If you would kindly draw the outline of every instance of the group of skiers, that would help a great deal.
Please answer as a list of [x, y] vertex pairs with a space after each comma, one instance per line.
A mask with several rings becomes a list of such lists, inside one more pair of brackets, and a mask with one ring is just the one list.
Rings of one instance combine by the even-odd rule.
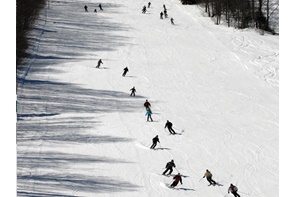
[[[85, 12], [88, 12], [88, 6], [86, 4], [84, 7]], [[101, 10], [103, 10], [102, 5], [100, 3], [98, 6], [100, 9]], [[96, 8], [95, 10], [94, 8], [94, 12], [97, 12]]]
[[[173, 159], [167, 163], [165, 167], [166, 168], [162, 175], [171, 175], [172, 171], [173, 173], [173, 168], [176, 168], [176, 166]], [[211, 172], [207, 169], [206, 170], [204, 176], [201, 178], [206, 178], [209, 183], [209, 185], [215, 185], [218, 183], [212, 179], [213, 176]], [[182, 180], [181, 175], [178, 171], [178, 174], [173, 177], [173, 181], [170, 185], [171, 188], [173, 188], [178, 185], [179, 181], [182, 185]], [[151, 105], [147, 98], [143, 105], [146, 109], [146, 115], [148, 115], [147, 121], [149, 121], [149, 118], [153, 121], [151, 118], [151, 108], [150, 110]], [[239, 197], [241, 196], [237, 193], [238, 189], [237, 187], [232, 184], [230, 184], [230, 186], [228, 189], [228, 193], [231, 192], [234, 196], [235, 197]], [[167, 127], [169, 132], [173, 135], [176, 134], [176, 133], [172, 127], [173, 125], [168, 119], [167, 121], [164, 128], [166, 128]], [[150, 148], [151, 149], [155, 149], [155, 148], [157, 145], [157, 143], [160, 143], [159, 137], [157, 134], [152, 140], [152, 144]]]
[[[168, 15], [167, 10], [165, 4], [163, 5], [164, 11], [160, 12], [160, 19], [163, 19], [163, 16], [165, 16], [165, 18], [168, 18]], [[142, 13], [145, 14], [147, 10], [148, 7], [149, 9], [151, 5], [151, 2], [148, 2], [148, 6], [146, 8], [146, 5], [144, 5], [142, 9]], [[171, 24], [175, 25], [174, 24], [174, 20], [171, 16], [170, 20]]]
[[[172, 174], [171, 173], [173, 172], [173, 168], [176, 168], [176, 166], [173, 159], [167, 163], [165, 167], [165, 171], [161, 174], [166, 175], [167, 172], [167, 176]], [[153, 121], [152, 116], [151, 105], [147, 98], [143, 105], [146, 109], [147, 122], [148, 121]], [[178, 172], [179, 173], [174, 176], [173, 177], [173, 181], [170, 185], [171, 189], [178, 185], [179, 181], [182, 185], [182, 178], [180, 173]], [[203, 177], [203, 178], [207, 177], [206, 178], [209, 183], [209, 185], [216, 185], [217, 183], [212, 178], [212, 174], [207, 168]], [[236, 185], [230, 184], [229, 188], [228, 189], [228, 193], [232, 193], [235, 197], [239, 197], [241, 196], [237, 193], [238, 189]], [[167, 121], [164, 128], [164, 129], [167, 128], [171, 135], [177, 134], [176, 133], [173, 128], [172, 129], [173, 125], [168, 119]], [[159, 137], [157, 134], [152, 140], [152, 144], [150, 148], [150, 149], [154, 149], [157, 145], [157, 143], [160, 143]], [[167, 10], [165, 5], [163, 5], [164, 10], [164, 14], [162, 11], [160, 14], [160, 18], [163, 19], [163, 15], [164, 15], [166, 19], [168, 17]], [[135, 94], [136, 90], [134, 86], [130, 89], [131, 93], [130, 96], [135, 98]], [[129, 71], [128, 67], [124, 67], [122, 76], [125, 77], [128, 71]], [[100, 58], [99, 60], [96, 67], [96, 68], [100, 68], [101, 64], [103, 64], [102, 60]], [[146, 13], [146, 6], [144, 6], [142, 10], [142, 13]], [[171, 20], [170, 18], [171, 24], [174, 24], [174, 21], [172, 17]], [[84, 7], [85, 11], [88, 11], [86, 4]], [[149, 1], [148, 6], [149, 9], [151, 5]], [[101, 6], [101, 4], [99, 4], [100, 9], [103, 10]], [[95, 11], [96, 13], [96, 8]]]

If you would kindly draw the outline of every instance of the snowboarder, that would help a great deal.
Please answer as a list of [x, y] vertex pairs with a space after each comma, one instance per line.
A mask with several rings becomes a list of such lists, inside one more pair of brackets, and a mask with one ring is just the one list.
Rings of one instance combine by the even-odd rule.
[[215, 186], [216, 183], [213, 179], [212, 181], [212, 176], [213, 176], [211, 172], [207, 169], [206, 170], [206, 171], [203, 177], [204, 179], [206, 177], [208, 182], [211, 184], [209, 185], [214, 184]]
[[161, 12], [160, 15], [160, 19], [163, 19], [163, 12]]
[[158, 141], [160, 143], [158, 136], [157, 134], [152, 140], [152, 144], [153, 143], [151, 147], [150, 148], [150, 149], [154, 149], [156, 146]]
[[127, 67], [126, 67], [123, 69], [124, 71], [122, 75], [123, 76], [125, 76], [128, 71], [129, 71]]
[[173, 159], [172, 161], [171, 159], [171, 161], [167, 163], [165, 168], [167, 169], [161, 174], [165, 175], [168, 170], [169, 170], [168, 176], [169, 174], [170, 176], [173, 171], [173, 166], [175, 169], [176, 166]]
[[151, 116], [152, 112], [150, 108], [145, 109], [147, 110], [146, 113], [147, 117], [147, 121], [149, 121], [149, 118], [153, 123], [153, 120]]
[[103, 64], [102, 60], [100, 58], [97, 64], [96, 68], [99, 68], [101, 64]]
[[165, 130], [166, 126], [171, 134], [176, 134], [176, 133], [172, 128], [173, 124], [171, 122], [170, 123], [168, 119], [166, 123], [164, 128]]
[[172, 25], [174, 25], [174, 19], [172, 17], [170, 20]]
[[98, 7], [101, 9], [99, 10], [103, 10], [101, 5], [100, 3]]
[[165, 18], [169, 17], [168, 16], [167, 11], [165, 8], [164, 13]]
[[144, 104], [144, 106], [146, 109], [150, 109], [151, 105], [147, 99], [146, 100]]
[[146, 6], [144, 5], [142, 10], [142, 14], [143, 12], [145, 15], [146, 11]]
[[172, 184], [169, 186], [174, 188], [175, 187], [175, 185], [176, 187], [179, 182], [182, 184], [182, 179], [180, 173], [177, 174], [177, 175], [173, 177], [173, 181], [174, 180]]
[[131, 93], [130, 96], [131, 96], [135, 97], [135, 93], [136, 91], [135, 87], [134, 87], [130, 89]]
[[88, 8], [86, 4], [84, 7], [84, 8], [86, 12], [88, 12]]
[[241, 196], [237, 193], [238, 189], [237, 187], [232, 184], [230, 184], [230, 187], [228, 189], [228, 193], [231, 192], [234, 196], [235, 197], [239, 197]]
[[148, 3], [148, 8], [150, 8], [151, 2]]

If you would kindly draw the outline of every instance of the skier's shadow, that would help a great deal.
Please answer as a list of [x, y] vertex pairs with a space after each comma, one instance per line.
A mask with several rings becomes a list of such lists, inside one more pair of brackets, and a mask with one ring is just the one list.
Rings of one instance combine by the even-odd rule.
[[191, 191], [195, 191], [195, 189], [185, 188], [173, 188], [177, 190]]
[[213, 186], [224, 186], [222, 184], [218, 183], [217, 183]]
[[98, 67], [100, 68], [94, 67], [97, 69], [110, 69], [107, 67]]
[[165, 148], [159, 147], [161, 148], [155, 148], [155, 150], [172, 150], [169, 148]]
[[126, 76], [124, 77], [134, 78], [138, 78], [135, 76]]

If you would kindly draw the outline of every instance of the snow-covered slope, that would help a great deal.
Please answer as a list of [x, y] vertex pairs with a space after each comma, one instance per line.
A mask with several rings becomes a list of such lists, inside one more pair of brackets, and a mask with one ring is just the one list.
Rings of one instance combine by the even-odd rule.
[[[151, 1], [151, 5], [146, 14], [142, 14], [140, 9], [149, 2], [139, 0], [77, 1], [61, 0], [50, 1], [42, 12], [35, 29], [31, 33], [31, 56], [24, 65], [24, 69], [18, 73], [19, 80], [18, 93], [17, 152], [17, 186], [18, 196], [193, 196], [209, 197], [225, 196], [230, 183], [237, 185], [241, 196], [264, 197], [277, 197], [279, 190], [278, 122], [279, 72], [279, 40], [277, 36], [266, 35], [262, 36], [253, 30], [239, 30], [215, 25], [207, 18], [203, 17], [198, 7], [181, 5], [180, 1], [174, 0]], [[161, 176], [167, 162], [174, 159], [176, 165], [173, 174], [180, 172], [183, 176], [183, 185], [178, 185], [175, 190], [167, 188], [165, 184], [172, 182], [172, 177]], [[154, 122], [146, 122], [145, 110], [142, 103], [147, 99], [151, 102]], [[207, 168], [213, 173], [213, 178], [221, 185], [208, 187], [208, 181], [202, 178]], [[164, 127], [167, 120], [172, 122], [176, 131], [182, 135], [170, 135]], [[150, 150], [151, 139], [159, 134], [160, 141], [155, 150]], [[163, 9], [163, 3], [167, 6], [169, 18], [160, 19], [160, 13]], [[137, 91], [135, 97], [130, 97], [130, 90], [134, 85]], [[122, 77], [123, 69], [126, 65], [129, 69], [126, 77]], [[103, 62], [100, 69], [94, 68], [100, 58]], [[174, 18], [175, 25], [170, 24], [170, 17]], [[104, 11], [99, 10], [98, 3], [101, 3]], [[88, 12], [84, 12], [84, 5], [88, 5]]]

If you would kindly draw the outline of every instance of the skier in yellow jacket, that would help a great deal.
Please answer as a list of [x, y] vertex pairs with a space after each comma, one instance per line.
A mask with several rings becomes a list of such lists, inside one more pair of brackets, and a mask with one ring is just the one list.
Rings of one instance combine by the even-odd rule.
[[216, 183], [213, 179], [212, 181], [212, 176], [213, 176], [211, 172], [207, 169], [206, 170], [206, 171], [203, 177], [204, 179], [206, 177], [208, 181], [210, 184], [210, 185], [213, 184], [215, 185]]

